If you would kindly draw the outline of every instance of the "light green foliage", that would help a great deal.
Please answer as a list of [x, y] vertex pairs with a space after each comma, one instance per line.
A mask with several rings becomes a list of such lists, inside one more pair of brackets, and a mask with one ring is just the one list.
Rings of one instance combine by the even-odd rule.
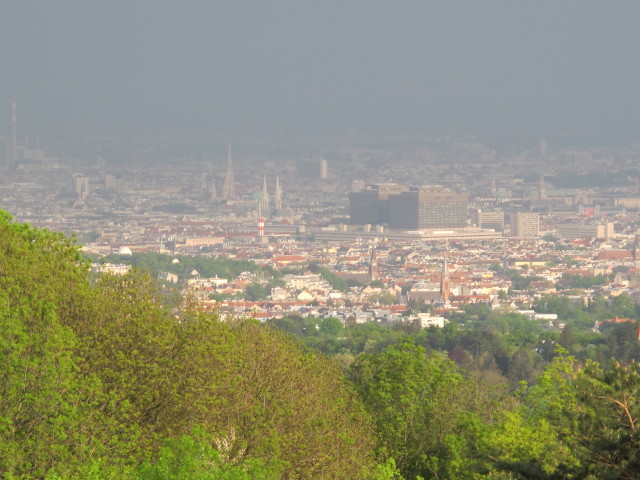
[[159, 453], [157, 460], [150, 462], [144, 462], [138, 469], [136, 480], [272, 480], [280, 479], [280, 469], [278, 465], [268, 465], [261, 461], [249, 459], [237, 465], [225, 462], [221, 454], [212, 447], [213, 439], [201, 429], [195, 429], [191, 435], [185, 435], [177, 439], [166, 440]]
[[537, 419], [546, 419], [552, 422], [558, 431], [565, 436], [570, 436], [573, 426], [567, 420], [565, 412], [576, 408], [576, 394], [573, 384], [575, 376], [574, 364], [575, 360], [566, 350], [558, 346], [556, 350], [556, 356], [551, 363], [537, 379], [536, 384], [527, 390], [525, 399], [530, 408], [530, 415]]
[[558, 467], [561, 462], [566, 461], [566, 450], [559, 440], [556, 431], [546, 419], [533, 420], [524, 418], [520, 412], [504, 410], [497, 422], [489, 427], [487, 432], [478, 443], [479, 450], [487, 453], [490, 458], [498, 460], [495, 465], [490, 465], [490, 469], [496, 469], [523, 474], [534, 472], [539, 475], [551, 475]]
[[623, 479], [637, 478], [640, 460], [637, 446], [640, 440], [635, 423], [640, 415], [636, 400], [640, 390], [640, 367], [635, 363], [625, 366], [615, 364], [603, 371], [596, 363], [590, 363], [583, 369], [577, 371], [574, 359], [559, 347], [558, 355], [533, 386], [523, 391], [523, 403], [517, 412], [505, 414], [503, 421], [493, 426], [488, 435], [482, 440], [487, 443], [482, 447], [491, 452], [498, 468], [521, 474], [528, 478]]
[[390, 458], [384, 462], [377, 465], [372, 473], [372, 480], [404, 480], [393, 459]]
[[[262, 458], [276, 458], [284, 463], [283, 478], [316, 478], [322, 474], [329, 478], [357, 478], [372, 465], [373, 430], [357, 399], [342, 381], [339, 369], [329, 361], [304, 352], [283, 332], [252, 322], [235, 325], [208, 322], [188, 326], [189, 347], [186, 351], [185, 366], [192, 374], [185, 370], [181, 389], [189, 406], [191, 419], [220, 434], [230, 458], [240, 460], [249, 454]], [[204, 333], [207, 343], [197, 341]]]
[[[192, 466], [206, 475], [204, 462], [220, 458], [216, 479], [277, 478], [369, 479], [376, 462], [373, 453], [373, 426], [353, 391], [347, 386], [337, 365], [304, 351], [285, 334], [255, 322], [225, 323], [194, 310], [188, 305], [168, 305], [151, 276], [136, 270], [122, 276], [101, 276], [89, 285], [87, 268], [73, 242], [55, 234], [12, 223], [4, 214], [0, 221], [0, 359], [0, 477], [9, 479], [90, 480], [101, 478], [130, 479], [136, 466], [146, 461], [147, 473], [183, 477]], [[183, 436], [199, 425], [207, 435], [190, 439]], [[178, 438], [166, 446], [158, 458], [158, 452], [165, 438]], [[204, 448], [204, 457], [193, 452]]]
[[0, 475], [4, 478], [41, 477], [56, 464], [70, 457], [79, 462], [93, 446], [89, 435], [82, 422], [85, 404], [82, 396], [74, 355], [75, 339], [73, 333], [63, 325], [64, 320], [78, 310], [88, 284], [86, 280], [86, 268], [72, 242], [59, 235], [13, 223], [7, 214], [0, 212], [0, 339]]
[[101, 390], [97, 406], [106, 416], [104, 428], [117, 431], [117, 436], [111, 438], [109, 449], [121, 455], [139, 459], [145, 458], [152, 449], [158, 446], [160, 439], [171, 434], [176, 421], [173, 409], [180, 395], [176, 383], [172, 381], [173, 373], [180, 361], [179, 324], [174, 314], [164, 305], [158, 289], [148, 274], [133, 269], [129, 274], [120, 276], [106, 275], [96, 281], [86, 315], [77, 317], [71, 325], [79, 340], [78, 348], [82, 359], [80, 366], [84, 373], [95, 377]]
[[[639, 354], [635, 322], [602, 328], [602, 335], [584, 332], [580, 327], [615, 315], [635, 318], [638, 307], [625, 296], [613, 300], [595, 299], [587, 308], [560, 297], [543, 297], [535, 304], [538, 311], [556, 312], [571, 325], [563, 332], [540, 332], [538, 325], [517, 315], [492, 313], [485, 307], [471, 307], [442, 329], [413, 330], [410, 326], [390, 328], [374, 324], [342, 324], [338, 319], [284, 318], [265, 326], [256, 321], [226, 322], [197, 311], [192, 304], [167, 301], [151, 275], [135, 270], [124, 276], [102, 276], [89, 283], [87, 267], [73, 241], [56, 234], [13, 223], [7, 214], [0, 214], [0, 477], [12, 480], [113, 480], [224, 479], [298, 480], [303, 478], [383, 480], [452, 479], [633, 479], [639, 470], [640, 367], [633, 361]], [[475, 376], [500, 384], [504, 375], [515, 385], [524, 378], [533, 380], [532, 386], [522, 385], [514, 395], [486, 387]], [[335, 356], [335, 361], [310, 353], [284, 331], [303, 339], [307, 345]], [[353, 385], [348, 385], [338, 365], [348, 369]], [[559, 343], [571, 349], [578, 361], [565, 350], [550, 347]], [[536, 379], [535, 374], [543, 361], [551, 362]], [[450, 358], [474, 372], [468, 376]], [[613, 352], [626, 362], [608, 361]], [[583, 360], [603, 357], [603, 364]]]
[[80, 417], [72, 351], [74, 338], [67, 329], [60, 325], [51, 306], [35, 299], [16, 300], [9, 302], [5, 293], [0, 300], [0, 356], [2, 367], [0, 371], [0, 472], [5, 476], [28, 474], [43, 475], [74, 448]]

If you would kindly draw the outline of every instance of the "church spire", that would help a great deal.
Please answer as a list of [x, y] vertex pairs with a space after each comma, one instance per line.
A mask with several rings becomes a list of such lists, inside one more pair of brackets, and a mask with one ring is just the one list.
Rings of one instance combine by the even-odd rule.
[[235, 188], [233, 166], [231, 148], [230, 143], [228, 143], [228, 152], [227, 159], [226, 172], [225, 179], [223, 187], [223, 199], [227, 200], [231, 200], [235, 198]]
[[276, 177], [276, 182], [274, 195], [275, 205], [275, 209], [279, 211], [280, 210], [282, 210], [282, 190], [279, 181], [279, 177]]
[[450, 288], [450, 282], [448, 266], [447, 250], [445, 250], [444, 258], [441, 275], [440, 291], [441, 295], [443, 301], [447, 304], [449, 303], [449, 299], [451, 295]]
[[374, 247], [371, 252], [369, 270], [370, 278], [371, 282], [379, 279], [379, 270], [376, 253], [375, 247]]
[[540, 173], [539, 186], [539, 199], [541, 200], [545, 200], [547, 199], [547, 195], [545, 182], [543, 173]]
[[268, 211], [269, 209], [269, 203], [270, 203], [267, 184], [266, 176], [264, 176], [263, 183], [263, 187], [262, 194], [260, 202], [260, 206], [264, 211]]

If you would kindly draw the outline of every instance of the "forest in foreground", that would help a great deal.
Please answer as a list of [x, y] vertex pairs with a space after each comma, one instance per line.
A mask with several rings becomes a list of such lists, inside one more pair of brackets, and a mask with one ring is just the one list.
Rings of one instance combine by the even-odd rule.
[[165, 298], [152, 276], [136, 270], [126, 275], [89, 278], [88, 265], [73, 240], [58, 234], [13, 222], [9, 214], [0, 213], [0, 477], [8, 479], [136, 479], [145, 480], [340, 479], [395, 480], [442, 479], [633, 479], [640, 470], [639, 406], [640, 370], [636, 362], [578, 360], [558, 342], [544, 367], [531, 380], [515, 386], [464, 368], [482, 360], [469, 357], [457, 364], [446, 353], [408, 335], [375, 349], [363, 349], [341, 363], [306, 345], [275, 324], [226, 319], [200, 312], [191, 302]]

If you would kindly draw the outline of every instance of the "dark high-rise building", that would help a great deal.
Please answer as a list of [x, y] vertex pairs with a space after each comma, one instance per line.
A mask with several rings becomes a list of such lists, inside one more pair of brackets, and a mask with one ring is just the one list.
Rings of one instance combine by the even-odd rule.
[[350, 205], [350, 223], [359, 225], [370, 224], [378, 225], [389, 224], [389, 198], [409, 189], [406, 185], [390, 184], [380, 184], [378, 185], [371, 185], [364, 189], [356, 192], [349, 193]]
[[407, 229], [420, 228], [449, 228], [466, 226], [467, 220], [467, 210], [468, 196], [464, 194], [459, 194], [440, 187], [417, 187], [389, 198], [389, 226], [393, 228]]
[[441, 187], [417, 187], [409, 188], [403, 185], [373, 185], [359, 192], [351, 192], [350, 197], [351, 224], [385, 224], [392, 228], [404, 229], [465, 227], [467, 223], [467, 210], [468, 196], [464, 194], [459, 194]]
[[419, 196], [417, 190], [413, 189], [410, 191], [402, 192], [389, 198], [389, 219], [388, 224], [391, 228], [406, 229], [413, 229], [418, 228], [419, 206]]

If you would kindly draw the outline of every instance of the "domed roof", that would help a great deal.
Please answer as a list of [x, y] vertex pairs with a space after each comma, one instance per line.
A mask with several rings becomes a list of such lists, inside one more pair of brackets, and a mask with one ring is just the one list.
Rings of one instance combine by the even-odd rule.
[[129, 247], [123, 246], [119, 248], [118, 253], [120, 255], [132, 255], [132, 251]]

